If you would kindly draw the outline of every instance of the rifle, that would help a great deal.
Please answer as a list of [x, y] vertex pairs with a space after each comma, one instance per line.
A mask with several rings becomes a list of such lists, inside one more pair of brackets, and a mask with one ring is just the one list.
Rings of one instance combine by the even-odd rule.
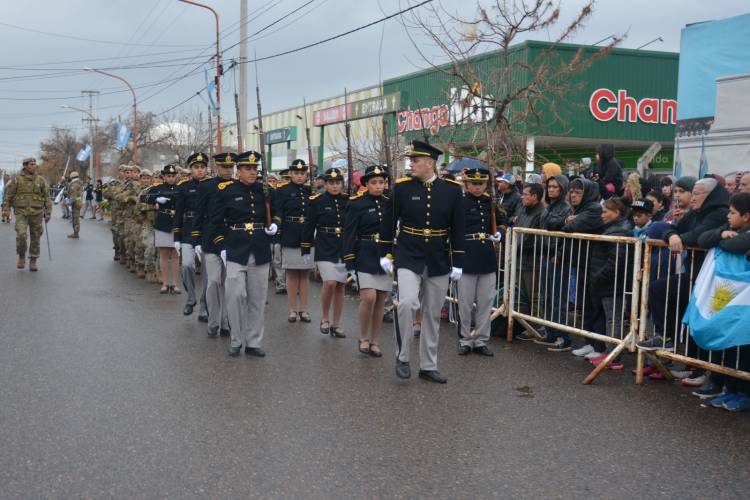
[[477, 90], [479, 91], [481, 102], [481, 114], [483, 126], [485, 130], [486, 148], [486, 154], [485, 159], [488, 169], [489, 182], [490, 186], [491, 203], [490, 226], [490, 231], [493, 235], [497, 233], [496, 206], [496, 192], [494, 168], [493, 146], [491, 143], [491, 136], [489, 126], [486, 119], [483, 87], [480, 83], [476, 83], [471, 91]]
[[307, 145], [308, 154], [309, 174], [309, 181], [312, 189], [315, 171], [316, 169], [313, 163], [313, 157], [309, 124], [308, 123], [306, 104], [304, 97], [303, 99], [303, 110], [304, 114], [305, 130]]
[[350, 126], [348, 118], [348, 96], [346, 88], [344, 93], [345, 101], [345, 132], [347, 147], [347, 162], [348, 166], [347, 181], [348, 183], [347, 192], [351, 197], [353, 188], [353, 165], [351, 145], [351, 137]]
[[266, 228], [271, 227], [270, 191], [268, 183], [268, 174], [265, 162], [265, 145], [262, 121], [261, 103], [258, 77], [257, 56], [256, 58], [255, 64], [256, 92], [258, 123], [259, 145], [261, 151], [262, 159], [262, 179], [264, 199], [264, 224]]

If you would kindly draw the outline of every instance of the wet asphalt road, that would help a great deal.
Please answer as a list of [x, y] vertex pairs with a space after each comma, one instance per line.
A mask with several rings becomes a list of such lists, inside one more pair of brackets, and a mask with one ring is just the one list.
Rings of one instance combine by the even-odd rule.
[[[680, 498], [750, 498], [750, 416], [706, 408], [679, 386], [659, 381], [636, 387], [629, 372], [607, 372], [591, 386], [580, 385], [588, 365], [567, 354], [552, 354], [531, 345], [510, 345], [493, 338], [494, 358], [457, 357], [452, 329], [445, 323], [441, 341], [440, 368], [450, 381], [442, 387], [418, 380], [398, 381], [393, 372], [394, 345], [390, 325], [384, 325], [383, 359], [363, 358], [356, 353], [355, 299], [346, 300], [345, 316], [348, 339], [333, 340], [318, 333], [319, 313], [312, 307], [313, 324], [287, 324], [285, 297], [269, 295], [264, 359], [226, 357], [227, 340], [206, 338], [204, 324], [181, 314], [182, 296], [164, 296], [111, 260], [109, 225], [85, 219], [79, 242], [64, 238], [70, 228], [57, 215], [50, 227], [54, 261], [42, 257], [38, 274], [15, 270], [13, 226], [0, 224], [0, 498], [269, 498]], [[319, 287], [313, 286], [314, 305]]]

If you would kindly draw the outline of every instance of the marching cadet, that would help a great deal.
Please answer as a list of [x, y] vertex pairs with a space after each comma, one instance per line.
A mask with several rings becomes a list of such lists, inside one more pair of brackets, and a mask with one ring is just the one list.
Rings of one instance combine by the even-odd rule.
[[175, 250], [172, 230], [174, 225], [175, 205], [177, 194], [177, 169], [175, 165], [170, 164], [163, 167], [162, 174], [165, 182], [148, 192], [145, 198], [148, 203], [156, 204], [157, 212], [155, 222], [155, 245], [159, 253], [159, 263], [161, 274], [161, 280], [162, 286], [159, 292], [163, 294], [169, 293], [178, 294], [182, 292], [176, 285], [179, 260]]
[[221, 153], [213, 156], [216, 176], [199, 184], [198, 191], [198, 202], [196, 210], [196, 215], [191, 234], [196, 255], [202, 260], [204, 270], [203, 277], [206, 289], [205, 293], [208, 316], [198, 316], [199, 321], [208, 322], [207, 331], [208, 336], [213, 337], [218, 335], [228, 336], [230, 332], [230, 327], [226, 310], [224, 284], [226, 275], [225, 267], [220, 255], [224, 247], [223, 242], [214, 243], [213, 228], [210, 223], [210, 218], [218, 192], [218, 185], [231, 179], [237, 155], [233, 153]]
[[28, 157], [22, 160], [22, 170], [7, 188], [4, 195], [2, 205], [2, 212], [6, 218], [10, 218], [10, 209], [13, 208], [15, 216], [16, 248], [19, 258], [17, 264], [17, 269], [24, 269], [27, 246], [27, 229], [29, 234], [28, 244], [29, 256], [29, 271], [37, 272], [37, 262], [40, 252], [40, 239], [44, 229], [43, 223], [49, 222], [52, 209], [52, 203], [47, 182], [42, 176], [36, 173], [36, 158]]
[[[493, 243], [500, 241], [500, 233], [491, 234], [490, 230], [492, 197], [486, 192], [489, 176], [487, 170], [475, 169], [468, 169], [464, 172], [463, 179], [466, 190], [463, 199], [463, 207], [465, 219], [465, 253], [463, 273], [458, 284], [459, 334], [459, 342], [458, 355], [465, 355], [473, 352], [486, 356], [494, 356], [493, 352], [487, 347], [490, 336], [490, 322], [491, 308], [496, 286], [497, 261]], [[471, 309], [476, 302], [475, 325], [475, 334], [471, 335]]]
[[303, 260], [300, 249], [303, 229], [309, 206], [310, 187], [305, 183], [308, 172], [308, 167], [303, 159], [295, 159], [289, 168], [291, 180], [277, 189], [274, 195], [274, 219], [280, 226], [281, 261], [282, 267], [286, 272], [287, 297], [289, 309], [288, 322], [296, 322], [298, 318], [303, 322], [308, 323], [312, 320], [307, 312], [309, 291], [309, 271], [313, 266], [311, 259]]
[[70, 204], [73, 233], [67, 236], [68, 238], [75, 239], [79, 239], [80, 226], [81, 204], [81, 200], [83, 191], [83, 187], [79, 177], [78, 172], [74, 171], [70, 175], [70, 182], [67, 188], [71, 200]]
[[[178, 182], [175, 221], [173, 229], [174, 245], [175, 249], [181, 257], [181, 264], [180, 268], [183, 285], [187, 298], [183, 311], [184, 316], [191, 315], [197, 302], [195, 283], [196, 270], [195, 265], [195, 252], [191, 235], [198, 201], [198, 188], [201, 182], [210, 179], [206, 175], [208, 158], [205, 154], [198, 152], [188, 157], [187, 161], [191, 174], [191, 180]], [[208, 315], [205, 300], [205, 292], [201, 292], [200, 301], [201, 306], [200, 315]]]
[[[422, 318], [419, 355], [420, 361], [419, 377], [432, 382], [443, 383], [447, 381], [438, 371], [437, 364], [440, 313], [449, 284], [449, 280], [459, 280], [462, 274], [465, 234], [462, 192], [460, 184], [454, 181], [437, 178], [436, 161], [443, 152], [425, 142], [414, 141], [404, 154], [411, 159], [411, 176], [397, 180], [393, 190], [393, 220], [385, 221], [394, 230], [399, 227], [394, 249], [398, 288], [398, 301], [395, 325], [396, 338], [399, 349], [396, 364], [397, 377], [410, 378], [410, 350], [413, 333], [412, 320], [417, 309], [421, 308]], [[394, 260], [388, 255], [380, 259], [384, 271], [391, 272]]]
[[264, 316], [268, 287], [268, 277], [271, 258], [271, 238], [279, 229], [274, 222], [264, 227], [265, 211], [265, 196], [262, 184], [258, 180], [258, 166], [262, 156], [252, 150], [237, 156], [237, 180], [229, 180], [218, 184], [216, 198], [211, 214], [211, 221], [215, 244], [223, 243], [222, 257], [226, 263], [226, 305], [231, 326], [231, 342], [228, 355], [239, 356], [243, 344], [245, 354], [260, 357], [265, 356], [265, 351], [260, 347], [264, 333]]
[[[310, 195], [309, 217], [305, 220], [301, 244], [301, 250], [304, 261], [310, 261], [311, 247], [315, 248], [314, 258], [323, 282], [321, 295], [322, 315], [320, 326], [320, 332], [338, 338], [346, 338], [340, 325], [343, 308], [344, 292], [347, 277], [347, 269], [342, 260], [344, 214], [348, 203], [348, 197], [342, 193], [343, 185], [343, 176], [338, 168], [330, 168], [323, 174], [325, 193]], [[333, 303], [333, 322], [329, 322], [329, 311]]]
[[391, 226], [392, 212], [391, 202], [383, 193], [386, 187], [388, 175], [385, 168], [378, 166], [368, 166], [359, 181], [368, 189], [350, 198], [345, 220], [344, 233], [344, 260], [347, 270], [355, 270], [360, 295], [359, 320], [360, 325], [359, 350], [362, 354], [368, 354], [374, 357], [381, 357], [382, 353], [379, 346], [379, 339], [383, 316], [383, 307], [386, 297], [392, 289], [392, 277], [378, 263], [390, 253], [393, 239]]

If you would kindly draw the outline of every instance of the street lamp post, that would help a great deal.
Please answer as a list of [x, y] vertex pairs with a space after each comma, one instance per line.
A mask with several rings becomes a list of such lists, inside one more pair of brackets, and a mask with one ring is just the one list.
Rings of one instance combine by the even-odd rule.
[[137, 163], [137, 99], [136, 94], [131, 84], [127, 80], [120, 76], [97, 69], [87, 68], [83, 68], [87, 71], [92, 71], [107, 76], [120, 80], [126, 84], [131, 92], [133, 97], [133, 124], [132, 128], [133, 146], [132, 159], [134, 163]]
[[[222, 153], [221, 122], [220, 87], [220, 80], [222, 73], [221, 61], [220, 40], [219, 15], [212, 7], [192, 0], [178, 0], [181, 2], [189, 4], [210, 10], [213, 14], [215, 18], [216, 42], [216, 75], [215, 79], [216, 93], [216, 108], [217, 130], [217, 153]], [[238, 123], [238, 131], [240, 129]]]
[[94, 176], [93, 179], [95, 183], [99, 177], [99, 172], [94, 170], [94, 161], [95, 151], [94, 147], [96, 132], [96, 122], [98, 121], [91, 112], [84, 109], [71, 106], [67, 105], [61, 105], [60, 107], [65, 109], [69, 109], [81, 112], [87, 115], [91, 124], [90, 131], [91, 140], [91, 144], [92, 150], [89, 157], [89, 173]]

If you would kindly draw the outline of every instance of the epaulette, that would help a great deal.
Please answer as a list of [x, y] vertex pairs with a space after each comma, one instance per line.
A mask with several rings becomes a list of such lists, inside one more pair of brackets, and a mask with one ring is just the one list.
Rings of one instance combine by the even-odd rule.
[[160, 183], [153, 184], [153, 187], [159, 186], [165, 184], [162, 182], [158, 182]]
[[386, 200], [390, 200], [390, 197], [389, 197], [385, 195], [381, 195], [383, 199], [384, 198]]
[[490, 194], [486, 192], [482, 193], [482, 196], [484, 196], [491, 199], [492, 198]]
[[288, 182], [290, 181], [284, 181], [277, 183], [276, 188], [277, 189], [278, 189], [290, 183]]
[[205, 176], [205, 177], [199, 180], [199, 182], [207, 181], [208, 180], [213, 179], [213, 176]]
[[182, 180], [177, 183], [178, 186], [190, 181], [190, 179], [185, 179], [187, 180]]
[[395, 181], [396, 183], [396, 184], [412, 180], [415, 179], [412, 177], [404, 177], [400, 178]]
[[234, 180], [230, 180], [225, 182], [220, 183], [217, 185], [218, 189], [222, 190], [224, 189], [235, 182]]
[[320, 193], [317, 193], [310, 196], [309, 195], [309, 200], [312, 200], [310, 201], [317, 199], [319, 196], [320, 198]]
[[354, 200], [359, 198], [363, 196], [363, 194], [367, 191], [362, 191], [354, 195], [349, 197], [349, 200]]
[[446, 178], [442, 180], [444, 180], [448, 182], [452, 183], [460, 187], [463, 185], [459, 182], [451, 179], [448, 179]]

